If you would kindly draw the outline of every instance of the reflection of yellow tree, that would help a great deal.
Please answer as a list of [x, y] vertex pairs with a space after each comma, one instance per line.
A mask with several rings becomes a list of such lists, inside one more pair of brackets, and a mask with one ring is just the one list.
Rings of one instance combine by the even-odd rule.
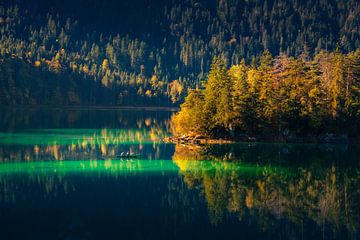
[[[18, 162], [4, 163], [0, 164], [0, 204], [5, 203], [14, 203], [18, 200], [26, 200], [38, 195], [45, 199], [55, 198], [60, 195], [76, 191], [78, 182], [70, 180], [74, 173], [81, 173], [81, 177], [88, 177], [92, 179], [107, 177], [111, 177], [117, 179], [121, 177], [132, 176], [140, 174], [151, 174], [155, 172], [175, 172], [179, 169], [170, 161], [164, 160], [147, 161], [149, 160], [129, 160], [125, 161], [109, 160], [90, 160], [86, 161], [48, 161]], [[36, 189], [36, 194], [31, 190]], [[17, 177], [20, 172], [21, 178]]]
[[246, 213], [256, 216], [263, 229], [271, 228], [271, 219], [287, 218], [299, 226], [304, 218], [309, 218], [322, 227], [324, 223], [330, 224], [335, 232], [344, 227], [350, 232], [356, 232], [359, 228], [359, 209], [356, 205], [360, 199], [359, 184], [359, 169], [352, 173], [348, 168], [341, 171], [334, 165], [323, 169], [297, 168], [281, 171], [275, 171], [270, 167], [258, 167], [261, 171], [244, 171], [239, 162], [212, 160], [209, 154], [205, 154], [206, 151], [193, 149], [189, 150], [186, 146], [178, 145], [172, 160], [178, 165], [186, 183], [189, 187], [198, 189], [205, 194], [211, 222], [217, 224], [223, 219], [226, 212], [237, 213], [241, 221]]
[[[25, 149], [20, 148], [16, 150], [11, 149], [7, 146], [0, 146], [0, 162], [6, 159], [17, 160], [27, 160], [29, 161], [39, 159], [55, 160], [74, 159], [95, 159], [99, 157], [108, 158], [113, 158], [120, 154], [119, 151], [129, 151], [132, 153], [141, 151], [144, 143], [153, 143], [154, 148], [158, 153], [159, 147], [160, 139], [164, 138], [167, 134], [163, 127], [153, 124], [149, 129], [103, 129], [99, 131], [95, 130], [89, 133], [86, 132], [76, 133], [69, 132], [65, 137], [66, 140], [62, 139], [63, 135], [57, 139], [52, 139], [46, 144], [36, 144], [30, 149]], [[8, 147], [9, 153], [6, 155], [2, 149], [7, 149]]]
[[[62, 175], [33, 175], [23, 176], [22, 180], [12, 181], [10, 177], [6, 175], [0, 175], [0, 185], [1, 189], [0, 194], [0, 203], [11, 203], [15, 204], [17, 200], [21, 199], [25, 199], [29, 196], [35, 194], [30, 190], [32, 185], [36, 185], [38, 190], [42, 191], [42, 197], [45, 199], [49, 199], [57, 197], [60, 193], [65, 194], [75, 191], [75, 188], [71, 181], [64, 179]], [[23, 191], [19, 191], [20, 189], [24, 189]]]

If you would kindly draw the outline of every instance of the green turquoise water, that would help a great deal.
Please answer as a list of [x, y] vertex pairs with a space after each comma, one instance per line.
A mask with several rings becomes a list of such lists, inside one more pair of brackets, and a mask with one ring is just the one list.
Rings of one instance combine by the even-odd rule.
[[[124, 159], [90, 160], [82, 160], [50, 161], [10, 162], [2, 163], [0, 166], [0, 174], [39, 174], [55, 174], [64, 176], [68, 174], [89, 174], [93, 173], [106, 174], [110, 174], [115, 176], [160, 174], [158, 175], [173, 174], [177, 174], [180, 170], [179, 166], [174, 162], [167, 160], [129, 160], [124, 158]], [[281, 174], [284, 176], [289, 175], [289, 171], [286, 171], [285, 168], [271, 167], [261, 167], [247, 164], [229, 163], [222, 163], [210, 161], [202, 161], [200, 164], [199, 161], [187, 161], [188, 168], [185, 172], [190, 173], [195, 173], [198, 171], [209, 171], [216, 170], [225, 174], [230, 173], [235, 173], [240, 176], [250, 176], [261, 175], [264, 171], [268, 171], [274, 174], [276, 173]]]
[[157, 140], [160, 140], [168, 134], [154, 130], [146, 131], [139, 129], [104, 129], [48, 129], [34, 130], [26, 132], [4, 133], [0, 133], [0, 144], [6, 145], [6, 144], [29, 145], [40, 145], [55, 144], [59, 145], [80, 144], [84, 143], [97, 145], [102, 144], [123, 144], [152, 143]]
[[[265, 239], [358, 239], [360, 226], [360, 147], [356, 145], [324, 145], [252, 144], [246, 143], [197, 147], [162, 143], [161, 139], [170, 134], [170, 118], [173, 112], [167, 111], [85, 109], [77, 110], [41, 109], [0, 109], [0, 239], [219, 239], [240, 239], [244, 238]], [[120, 157], [128, 154], [138, 156], [134, 158]]]

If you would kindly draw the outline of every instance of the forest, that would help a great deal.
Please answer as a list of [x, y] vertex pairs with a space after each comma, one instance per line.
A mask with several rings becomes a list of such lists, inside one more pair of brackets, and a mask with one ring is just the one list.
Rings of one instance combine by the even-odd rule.
[[232, 66], [228, 69], [224, 60], [220, 57], [215, 57], [213, 61], [207, 82], [201, 87], [191, 90], [181, 106], [181, 111], [173, 117], [173, 131], [177, 134], [198, 137], [234, 139], [243, 137], [248, 140], [252, 137], [268, 140], [295, 141], [300, 138], [306, 138], [306, 141], [317, 141], [319, 136], [327, 142], [340, 140], [346, 142], [351, 138], [359, 137], [360, 101], [360, 50], [346, 54], [337, 50], [333, 52], [321, 52], [312, 58], [306, 52], [296, 58], [281, 54], [273, 58], [269, 51], [264, 51], [259, 62], [253, 62], [249, 65], [243, 61], [239, 64]]
[[182, 103], [189, 89], [201, 88], [207, 78], [213, 57], [220, 56], [227, 67], [241, 65], [243, 61], [248, 65], [259, 61], [263, 51], [268, 50], [273, 56], [284, 55], [296, 58], [305, 53], [311, 57], [326, 52], [338, 51], [346, 54], [360, 47], [359, 26], [360, 3], [356, 0], [338, 1], [323, 0], [319, 1], [281, 0], [228, 0], [212, 1], [199, 0], [173, 1], [136, 0], [131, 3], [111, 0], [99, 1], [64, 1], [50, 4], [42, 0], [31, 1], [5, 0], [0, 5], [0, 104], [9, 105], [175, 105]]

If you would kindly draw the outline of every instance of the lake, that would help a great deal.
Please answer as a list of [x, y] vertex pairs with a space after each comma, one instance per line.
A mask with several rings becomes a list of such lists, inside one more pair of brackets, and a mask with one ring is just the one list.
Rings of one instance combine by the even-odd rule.
[[171, 134], [170, 118], [174, 112], [163, 109], [37, 109], [25, 108], [13, 109], [1, 108], [0, 117], [0, 239], [209, 239], [360, 239], [360, 145], [326, 145], [245, 143], [196, 147], [163, 143], [160, 139]]

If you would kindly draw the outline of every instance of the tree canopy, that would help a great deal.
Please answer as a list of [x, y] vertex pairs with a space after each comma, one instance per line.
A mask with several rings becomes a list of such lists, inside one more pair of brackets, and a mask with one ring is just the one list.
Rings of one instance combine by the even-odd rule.
[[[205, 88], [201, 90], [195, 90], [198, 98], [194, 98], [192, 93], [186, 98], [181, 110], [173, 119], [174, 124], [181, 126], [175, 129], [181, 134], [231, 138], [244, 134], [255, 136], [275, 136], [280, 139], [289, 139], [300, 136], [330, 134], [358, 137], [360, 122], [360, 70], [360, 50], [344, 54], [339, 51], [331, 52], [321, 52], [312, 59], [301, 56], [295, 58], [282, 54], [273, 58], [267, 50], [263, 53], [258, 64], [247, 65], [244, 61], [227, 69], [223, 58], [218, 57], [214, 58]], [[191, 126], [203, 126], [195, 129]]]

